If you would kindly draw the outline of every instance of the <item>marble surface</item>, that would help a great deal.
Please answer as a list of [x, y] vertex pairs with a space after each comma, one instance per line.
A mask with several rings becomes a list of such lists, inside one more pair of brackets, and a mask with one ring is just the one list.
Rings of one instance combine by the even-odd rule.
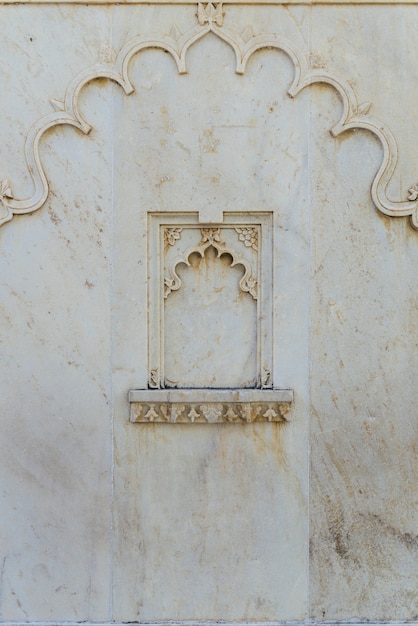
[[[286, 387], [292, 366], [299, 381], [292, 418], [283, 430], [278, 424], [259, 432], [253, 424], [234, 433], [235, 425], [204, 425], [193, 425], [193, 433], [180, 423], [166, 433], [148, 425], [126, 424], [126, 387], [146, 387], [149, 374], [137, 354], [147, 354], [147, 332], [138, 332], [138, 305], [124, 286], [126, 279], [120, 266], [115, 266], [116, 287], [120, 300], [116, 320], [121, 334], [115, 339], [114, 354], [121, 368], [114, 376], [115, 419], [115, 507], [116, 554], [114, 576], [114, 614], [116, 619], [262, 619], [277, 613], [288, 619], [303, 619], [307, 609], [307, 404], [308, 398], [307, 343], [300, 328], [307, 328], [307, 306], [301, 306], [295, 315], [295, 351], [286, 370], [272, 372], [274, 385]], [[132, 74], [139, 95], [116, 98], [119, 131], [114, 151], [123, 153], [128, 132], [137, 155], [126, 162], [116, 158], [115, 192], [119, 199], [116, 221], [120, 229], [115, 237], [123, 237], [123, 256], [136, 256], [147, 225], [140, 216], [132, 223], [132, 212], [149, 211], [207, 212], [223, 209], [242, 213], [274, 208], [273, 180], [286, 187], [280, 171], [294, 178], [305, 151], [307, 133], [284, 126], [278, 151], [269, 139], [279, 123], [279, 99], [287, 109], [294, 103], [283, 93], [292, 67], [286, 59], [278, 78], [284, 84], [281, 93], [271, 84], [265, 102], [252, 94], [264, 84], [274, 58], [254, 62], [247, 81], [235, 74], [233, 52], [212, 34], [190, 49], [187, 60], [188, 74], [178, 77], [172, 59], [157, 50], [144, 51], [133, 63]], [[308, 295], [308, 267], [288, 262], [288, 280], [298, 284], [303, 301]], [[303, 211], [291, 214], [289, 197], [288, 224], [296, 233], [292, 242], [294, 254], [306, 245], [298, 231], [306, 228]], [[137, 264], [130, 275], [130, 282], [139, 286], [133, 296], [146, 304], [146, 289], [141, 290], [146, 268]], [[171, 14], [182, 32], [193, 25], [188, 9]], [[300, 148], [296, 158], [296, 144], [285, 158], [288, 133], [293, 133]], [[291, 297], [281, 305], [281, 315], [294, 313]], [[137, 537], [141, 547], [134, 552], [126, 536]], [[272, 234], [276, 243], [284, 238], [277, 223]], [[277, 338], [275, 368], [282, 360]], [[283, 298], [279, 284], [272, 298]], [[141, 102], [141, 124], [135, 124]], [[124, 485], [137, 485], [141, 488], [125, 489]], [[184, 108], [187, 115], [175, 115]], [[122, 236], [129, 229], [132, 237]]]
[[[416, 232], [411, 233], [407, 223], [378, 216], [368, 204], [368, 179], [380, 157], [380, 146], [371, 141], [365, 151], [362, 136], [351, 136], [339, 147], [330, 140], [315, 148], [315, 159], [318, 164], [318, 184], [313, 187], [313, 246], [314, 250], [311, 351], [312, 368], [311, 459], [311, 530], [312, 552], [311, 571], [312, 617], [316, 619], [366, 620], [414, 620], [418, 610], [417, 585], [417, 433], [418, 396], [416, 383], [418, 314], [416, 282], [418, 258]], [[405, 13], [393, 7], [374, 25], [370, 8], [362, 16], [361, 24], [345, 11], [333, 10], [330, 15], [338, 25], [339, 38], [318, 14], [315, 26], [317, 36], [328, 42], [328, 51], [343, 71], [354, 56], [347, 36], [349, 25], [361, 34], [355, 80], [362, 93], [371, 93], [375, 115], [384, 115], [398, 137], [401, 159], [392, 194], [402, 185], [404, 175], [412, 177], [416, 162], [408, 147], [417, 133], [408, 101], [409, 81], [406, 76], [410, 56], [409, 44], [412, 24]], [[383, 53], [378, 59], [369, 55], [367, 42], [380, 37]], [[315, 93], [314, 113], [320, 128], [322, 104]], [[334, 189], [341, 202], [338, 206], [330, 199], [329, 189]], [[402, 40], [394, 40], [390, 34], [399, 29], [404, 30]], [[402, 116], [395, 94], [404, 92]], [[347, 163], [358, 163], [350, 176], [346, 177]], [[393, 63], [395, 58], [403, 60], [395, 70]], [[366, 80], [365, 67], [374, 80]], [[325, 180], [319, 170], [329, 172]]]
[[[413, 621], [418, 614], [417, 469], [417, 297], [418, 237], [407, 217], [387, 218], [373, 203], [369, 189], [383, 157], [382, 145], [373, 133], [358, 128], [332, 138], [330, 131], [342, 117], [341, 99], [331, 85], [315, 84], [288, 98], [296, 66], [288, 54], [270, 49], [254, 53], [242, 75], [237, 74], [234, 50], [212, 32], [192, 45], [186, 55], [187, 73], [179, 75], [173, 56], [160, 50], [146, 49], [131, 60], [128, 73], [136, 91], [129, 96], [117, 85], [99, 77], [81, 91], [78, 110], [93, 128], [88, 136], [64, 124], [46, 131], [38, 149], [50, 188], [46, 204], [31, 215], [17, 216], [0, 228], [1, 473], [0, 614], [1, 622], [115, 622], [172, 620], [303, 621]], [[150, 378], [149, 213], [189, 214], [217, 225], [227, 213], [252, 214], [258, 211], [271, 215], [272, 280], [271, 386], [294, 390], [294, 399], [287, 423], [163, 425], [130, 423], [128, 389], [147, 388]], [[88, 68], [115, 60], [117, 52], [136, 35], [182, 33], [197, 26], [195, 6], [80, 6], [45, 4], [0, 6], [5, 25], [0, 42], [0, 180], [8, 179], [16, 198], [29, 197], [33, 189], [23, 150], [29, 129], [52, 110], [50, 99], [62, 100], [72, 78]], [[355, 93], [363, 114], [391, 129], [398, 149], [397, 167], [386, 191], [393, 200], [407, 199], [408, 189], [418, 181], [416, 105], [417, 12], [415, 6], [262, 6], [225, 6], [224, 27], [241, 34], [244, 42], [254, 34], [272, 32], [309, 58], [312, 67], [342, 78]], [[192, 317], [193, 305], [177, 304], [168, 327], [170, 353], [176, 351], [176, 310]], [[236, 287], [238, 276], [225, 267], [227, 291]], [[227, 353], [239, 358], [238, 344], [232, 341]], [[252, 308], [245, 321], [254, 333]], [[223, 356], [221, 375], [230, 372]], [[186, 340], [180, 348], [189, 356]]]

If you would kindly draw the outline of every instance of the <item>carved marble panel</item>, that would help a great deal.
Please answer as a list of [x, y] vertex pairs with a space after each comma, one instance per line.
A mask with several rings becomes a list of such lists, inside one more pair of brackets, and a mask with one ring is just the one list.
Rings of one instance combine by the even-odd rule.
[[270, 214], [226, 214], [224, 223], [217, 225], [207, 225], [199, 223], [197, 214], [150, 215], [149, 273], [149, 388], [271, 388], [272, 356], [271, 352], [272, 320], [271, 296], [272, 286], [272, 218]]

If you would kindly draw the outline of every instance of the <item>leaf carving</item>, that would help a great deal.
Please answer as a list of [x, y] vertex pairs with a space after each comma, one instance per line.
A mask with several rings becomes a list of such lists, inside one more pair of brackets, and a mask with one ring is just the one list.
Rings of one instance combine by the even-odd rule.
[[52, 106], [56, 112], [64, 111], [65, 110], [65, 106], [63, 102], [56, 99], [50, 99], [50, 102]]
[[14, 197], [13, 196], [9, 183], [7, 179], [6, 179], [0, 182], [0, 199], [5, 198], [11, 199]]
[[408, 199], [412, 201], [414, 201], [418, 199], [418, 184], [414, 184], [411, 188], [408, 189]]
[[148, 411], [145, 415], [144, 417], [150, 421], [151, 422], [153, 422], [155, 419], [159, 417], [158, 413], [155, 411], [154, 407], [155, 406], [151, 404]]
[[357, 109], [357, 113], [361, 115], [367, 115], [371, 107], [372, 102], [365, 102], [361, 104], [360, 104]]

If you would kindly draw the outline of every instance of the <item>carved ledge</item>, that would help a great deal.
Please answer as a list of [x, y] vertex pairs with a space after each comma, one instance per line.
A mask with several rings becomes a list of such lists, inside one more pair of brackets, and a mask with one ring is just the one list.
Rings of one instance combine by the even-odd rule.
[[293, 391], [289, 389], [274, 389], [270, 390], [254, 389], [209, 389], [143, 390], [133, 389], [129, 391], [130, 413], [130, 421], [136, 423], [202, 423], [206, 424], [219, 423], [234, 423], [239, 424], [257, 422], [287, 422], [291, 404], [293, 400]]

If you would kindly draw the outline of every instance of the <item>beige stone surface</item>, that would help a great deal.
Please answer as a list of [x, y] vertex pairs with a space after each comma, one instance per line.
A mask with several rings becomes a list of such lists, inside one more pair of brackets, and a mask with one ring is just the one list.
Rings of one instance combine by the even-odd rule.
[[[74, 77], [91, 67], [96, 78], [70, 102], [93, 128], [88, 136], [62, 123], [46, 131], [37, 152], [29, 141], [29, 155], [38, 154], [49, 185], [47, 201], [31, 215], [16, 216], [0, 228], [1, 473], [0, 614], [2, 622], [206, 620], [273, 621], [410, 621], [417, 618], [417, 557], [417, 298], [418, 236], [407, 217], [386, 217], [403, 203], [411, 214], [408, 191], [418, 180], [416, 153], [416, 11], [414, 6], [224, 6], [224, 24], [192, 45], [183, 59], [156, 49], [143, 50], [130, 60], [129, 77], [135, 90], [131, 95], [101, 77], [130, 39], [153, 33], [153, 42], [199, 28], [194, 5], [97, 6], [29, 5], [0, 7], [5, 24], [0, 43], [0, 181], [7, 179], [15, 199], [30, 199], [33, 187], [23, 151], [29, 130], [63, 119], [70, 109], [54, 111]], [[213, 227], [234, 214], [241, 224], [258, 210], [271, 217], [269, 236], [273, 242], [271, 306], [271, 371], [268, 386], [294, 390], [294, 399], [286, 423], [164, 425], [131, 423], [128, 390], [149, 387], [151, 363], [150, 310], [150, 258], [161, 253], [152, 249], [148, 214], [183, 216]], [[243, 67], [221, 32], [233, 33], [231, 41], [241, 52], [253, 34], [274, 33]], [[193, 308], [173, 301], [165, 351], [176, 351], [176, 314], [193, 321]], [[317, 82], [290, 98], [287, 93], [298, 70]], [[398, 162], [387, 189], [384, 176], [370, 189], [381, 162]], [[228, 359], [240, 359], [239, 341], [222, 350], [216, 353], [228, 375]], [[252, 300], [244, 340], [247, 347], [257, 345]], [[182, 354], [196, 362], [199, 350], [182, 340]], [[344, 112], [341, 97], [345, 99], [345, 134], [330, 136]], [[228, 291], [240, 277], [223, 266]], [[279, 41], [297, 56], [271, 49]], [[12, 199], [4, 184], [4, 212]], [[211, 257], [209, 267], [218, 271], [217, 259]]]

